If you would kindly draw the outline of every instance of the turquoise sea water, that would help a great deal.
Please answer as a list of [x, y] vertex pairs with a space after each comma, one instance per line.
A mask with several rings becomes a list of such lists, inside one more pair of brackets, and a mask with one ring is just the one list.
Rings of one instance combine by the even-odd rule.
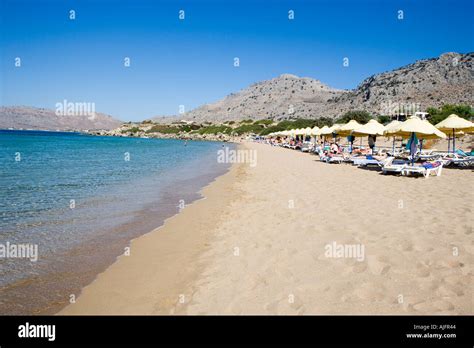
[[164, 219], [179, 212], [181, 207], [199, 198], [198, 191], [228, 169], [227, 165], [216, 163], [217, 152], [224, 144], [215, 142], [107, 137], [97, 137], [79, 134], [29, 131], [0, 131], [0, 244], [30, 244], [38, 246], [38, 262], [17, 258], [0, 258], [0, 314], [50, 312], [64, 304], [70, 294], [77, 294], [79, 289], [120, 255], [130, 239], [150, 231], [161, 224]]

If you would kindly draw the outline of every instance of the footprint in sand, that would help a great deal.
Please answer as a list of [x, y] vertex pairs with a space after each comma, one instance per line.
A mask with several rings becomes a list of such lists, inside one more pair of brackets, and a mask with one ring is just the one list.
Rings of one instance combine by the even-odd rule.
[[352, 268], [352, 272], [355, 273], [361, 273], [366, 271], [367, 269], [367, 263], [363, 262], [357, 262]]
[[364, 283], [364, 284], [358, 287], [354, 290], [354, 294], [360, 298], [364, 300], [378, 301], [382, 300], [385, 296], [384, 294], [383, 287], [380, 286], [380, 284], [370, 283]]
[[413, 249], [413, 243], [409, 240], [402, 240], [400, 243], [401, 250], [404, 251], [412, 251]]
[[429, 277], [431, 273], [430, 268], [420, 263], [418, 263], [416, 267], [416, 275], [419, 277], [424, 278]]
[[438, 310], [443, 311], [451, 311], [455, 309], [454, 305], [450, 302], [446, 300], [438, 300], [433, 303], [433, 304]]
[[440, 296], [444, 297], [448, 297], [463, 296], [464, 294], [462, 287], [450, 284], [443, 284], [438, 288], [437, 292]]
[[391, 265], [387, 262], [379, 257], [372, 255], [367, 256], [367, 261], [368, 267], [371, 273], [377, 275], [383, 275], [387, 273], [391, 267]]

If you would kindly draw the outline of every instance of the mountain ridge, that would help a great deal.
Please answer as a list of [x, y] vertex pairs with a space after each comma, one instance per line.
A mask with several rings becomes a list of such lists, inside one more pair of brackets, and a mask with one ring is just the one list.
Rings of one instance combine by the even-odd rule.
[[430, 107], [439, 107], [445, 104], [474, 104], [473, 89], [474, 91], [474, 52], [465, 53], [447, 52], [438, 57], [422, 59], [395, 69], [371, 75], [365, 79], [355, 88], [351, 90], [335, 89], [316, 79], [286, 73], [272, 79], [257, 82], [214, 102], [202, 105], [181, 115], [152, 117], [155, 122], [166, 123], [181, 120], [200, 122], [221, 122], [248, 119], [258, 120], [268, 118], [276, 120], [292, 118], [310, 118], [326, 117], [335, 118], [350, 110], [365, 110], [376, 115], [387, 114], [391, 112], [400, 112], [405, 108], [417, 109], [412, 111], [423, 111]]
[[0, 106], [0, 129], [24, 129], [47, 130], [75, 131], [88, 130], [94, 130], [103, 129], [108, 130], [116, 128], [122, 124], [123, 122], [109, 115], [95, 112], [93, 115], [57, 115], [55, 111], [50, 109], [25, 106]]

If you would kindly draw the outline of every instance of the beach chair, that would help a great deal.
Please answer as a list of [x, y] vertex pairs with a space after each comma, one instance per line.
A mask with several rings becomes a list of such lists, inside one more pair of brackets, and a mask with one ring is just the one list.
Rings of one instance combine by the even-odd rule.
[[464, 167], [474, 166], [474, 156], [468, 156], [470, 157], [462, 158], [453, 158], [451, 159], [449, 164], [452, 164], [457, 166]]
[[329, 160], [328, 158], [327, 163], [331, 163], [335, 164], [333, 163], [339, 164], [343, 162], [344, 160], [345, 159], [341, 156], [331, 156], [333, 157], [329, 157]]
[[379, 160], [375, 158], [369, 158], [365, 157], [367, 158], [354, 158], [353, 160], [353, 164], [359, 166], [363, 167], [370, 166], [376, 166], [382, 168], [385, 164], [389, 163], [393, 158], [392, 157], [388, 157], [384, 159], [380, 160]]
[[403, 169], [409, 164], [405, 161], [397, 160], [396, 161], [394, 157], [388, 157], [385, 162], [382, 166], [382, 170], [383, 174], [401, 174]]
[[341, 156], [337, 155], [331, 156], [324, 155], [320, 156], [320, 161], [327, 162], [325, 163], [339, 164], [343, 162], [344, 160], [345, 159]]
[[427, 179], [431, 174], [435, 174], [436, 176], [440, 176], [442, 171], [443, 163], [439, 161], [438, 161], [433, 163], [431, 162], [427, 162], [422, 165], [406, 165], [402, 170], [402, 175], [419, 174], [423, 175]]

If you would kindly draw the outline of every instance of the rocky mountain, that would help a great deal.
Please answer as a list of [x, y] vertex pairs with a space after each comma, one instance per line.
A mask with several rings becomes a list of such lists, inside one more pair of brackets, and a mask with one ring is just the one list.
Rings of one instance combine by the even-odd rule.
[[72, 116], [64, 115], [57, 115], [54, 110], [41, 108], [25, 107], [21, 106], [19, 107], [0, 107], [0, 129], [6, 129], [10, 128], [19, 129], [63, 130], [80, 130], [113, 129], [118, 127], [122, 122], [108, 115], [97, 113], [90, 115], [76, 115]]
[[366, 79], [354, 90], [332, 99], [328, 104], [328, 113], [332, 116], [341, 114], [349, 110], [366, 110], [372, 113], [386, 115], [394, 111], [403, 111], [403, 109], [420, 109], [418, 111], [425, 111], [429, 106], [438, 107], [444, 104], [461, 104], [474, 105], [474, 52], [466, 54], [446, 53], [437, 58], [421, 60], [414, 63], [389, 72], [374, 75]]
[[[232, 93], [223, 99], [211, 104], [206, 104], [189, 112], [173, 118], [173, 120], [181, 119], [200, 122], [206, 121], [215, 122], [248, 119], [264, 119], [268, 118], [281, 119], [293, 117], [309, 118], [321, 115], [330, 99], [345, 94], [343, 90], [334, 89], [314, 79], [306, 77], [301, 78], [290, 74], [284, 74], [276, 78], [256, 83], [236, 93]], [[170, 118], [166, 117], [155, 117], [153, 121], [164, 122], [169, 122]]]
[[334, 89], [314, 79], [285, 74], [271, 80], [259, 82], [216, 102], [199, 107], [184, 114], [171, 117], [155, 117], [154, 121], [166, 123], [177, 120], [221, 122], [232, 120], [273, 118], [277, 120], [288, 118], [315, 118], [323, 116], [335, 118], [350, 110], [366, 110], [375, 115], [406, 111], [425, 111], [427, 107], [438, 107], [444, 104], [455, 103], [474, 105], [474, 52], [464, 54], [446, 53], [437, 58], [420, 60], [412, 64], [391, 71], [373, 75], [366, 79], [355, 90], [347, 91]]

